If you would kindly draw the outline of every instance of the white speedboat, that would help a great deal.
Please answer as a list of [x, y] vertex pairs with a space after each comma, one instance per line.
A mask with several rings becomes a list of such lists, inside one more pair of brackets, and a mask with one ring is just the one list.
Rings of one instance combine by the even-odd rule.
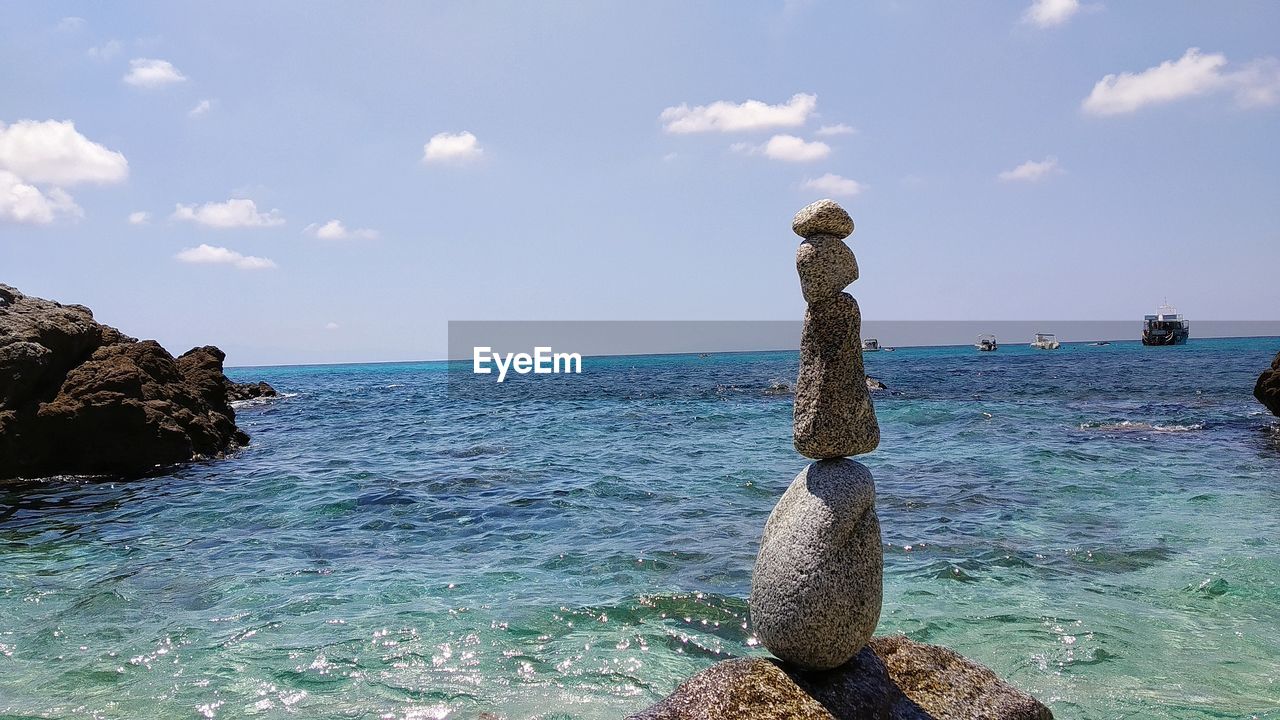
[[881, 348], [877, 339], [875, 338], [867, 338], [862, 341], [862, 348], [864, 352], [872, 352], [879, 351]]
[[1061, 343], [1057, 339], [1055, 335], [1051, 333], [1035, 333], [1033, 341], [1029, 344], [1032, 348], [1046, 350], [1054, 350], [1059, 349]]
[[980, 334], [974, 346], [980, 351], [995, 351], [999, 349], [995, 335], [991, 334]]

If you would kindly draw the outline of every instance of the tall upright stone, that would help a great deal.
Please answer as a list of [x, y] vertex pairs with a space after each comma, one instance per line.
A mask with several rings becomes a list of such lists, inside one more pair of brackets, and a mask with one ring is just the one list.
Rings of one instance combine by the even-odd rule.
[[853, 233], [854, 223], [847, 213], [834, 201], [826, 199], [808, 205], [796, 214], [791, 228], [804, 239], [797, 252], [797, 268], [807, 306], [801, 343], [800, 371], [796, 387], [793, 421], [794, 447], [800, 454], [816, 459], [847, 457], [871, 452], [879, 445], [879, 428], [866, 382], [860, 333], [861, 316], [856, 300], [842, 290], [858, 278], [856, 258], [842, 239]]
[[800, 372], [794, 404], [794, 445], [800, 453], [816, 459], [795, 478], [768, 518], [754, 569], [750, 605], [753, 628], [758, 638], [774, 655], [794, 667], [824, 671], [845, 664], [867, 645], [878, 622], [882, 600], [883, 553], [871, 470], [847, 457], [872, 451], [879, 443], [879, 431], [862, 363], [858, 302], [843, 289], [858, 278], [857, 260], [842, 239], [853, 233], [853, 221], [837, 203], [824, 199], [801, 210], [793, 220], [793, 231], [805, 238], [797, 253], [797, 267], [807, 307], [801, 345]]

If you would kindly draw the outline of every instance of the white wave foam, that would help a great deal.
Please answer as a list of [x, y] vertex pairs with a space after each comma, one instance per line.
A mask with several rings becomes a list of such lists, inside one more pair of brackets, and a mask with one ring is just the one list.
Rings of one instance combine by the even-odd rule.
[[1205, 427], [1201, 422], [1188, 425], [1176, 424], [1163, 425], [1151, 423], [1130, 421], [1126, 420], [1118, 422], [1086, 422], [1079, 425], [1079, 430], [1094, 430], [1106, 432], [1154, 432], [1169, 433], [1192, 432], [1201, 430]]

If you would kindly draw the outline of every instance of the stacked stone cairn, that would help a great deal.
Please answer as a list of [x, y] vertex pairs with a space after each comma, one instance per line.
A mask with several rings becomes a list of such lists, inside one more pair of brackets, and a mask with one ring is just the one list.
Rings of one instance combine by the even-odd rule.
[[843, 290], [859, 277], [857, 260], [845, 241], [855, 228], [849, 213], [828, 198], [806, 206], [795, 215], [791, 228], [803, 239], [795, 257], [806, 308], [801, 344], [799, 376], [795, 392], [793, 426], [795, 450], [815, 461], [802, 470], [782, 496], [767, 520], [753, 574], [750, 609], [755, 634], [766, 648], [784, 662], [805, 670], [826, 670], [845, 664], [867, 645], [878, 622], [882, 599], [883, 555], [872, 474], [867, 467], [849, 458], [873, 451], [879, 444], [879, 428], [868, 389], [863, 363], [858, 302]]

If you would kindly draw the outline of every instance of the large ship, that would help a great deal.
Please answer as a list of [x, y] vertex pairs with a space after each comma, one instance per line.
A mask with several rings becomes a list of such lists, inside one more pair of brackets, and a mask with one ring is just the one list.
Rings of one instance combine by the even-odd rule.
[[1147, 346], [1164, 346], [1185, 344], [1189, 336], [1189, 322], [1177, 310], [1166, 303], [1159, 307], [1157, 313], [1144, 316], [1142, 343]]

